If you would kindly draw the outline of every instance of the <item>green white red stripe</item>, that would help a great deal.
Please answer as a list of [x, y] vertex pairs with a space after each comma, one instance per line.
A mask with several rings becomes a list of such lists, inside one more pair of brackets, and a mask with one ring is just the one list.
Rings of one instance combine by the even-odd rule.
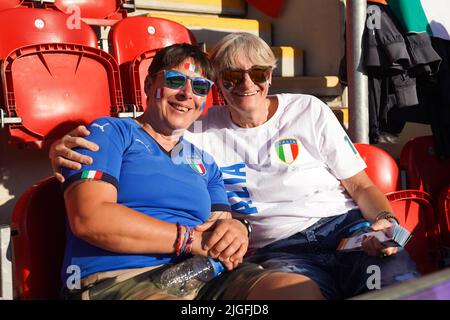
[[193, 64], [189, 63], [185, 63], [184, 67], [186, 71], [187, 70], [188, 70], [192, 72], [196, 72], [196, 66]]
[[85, 170], [82, 172], [81, 179], [94, 179], [98, 180], [102, 179], [103, 173], [104, 172], [92, 170]]
[[156, 89], [155, 98], [157, 99], [161, 99], [163, 95], [163, 88], [158, 88]]
[[277, 142], [276, 145], [277, 154], [280, 160], [288, 164], [289, 164], [295, 161], [298, 155], [299, 151], [298, 142], [294, 139], [284, 139]]
[[190, 165], [193, 170], [202, 175], [204, 175], [206, 172], [206, 170], [203, 164], [201, 163], [197, 163], [191, 162]]

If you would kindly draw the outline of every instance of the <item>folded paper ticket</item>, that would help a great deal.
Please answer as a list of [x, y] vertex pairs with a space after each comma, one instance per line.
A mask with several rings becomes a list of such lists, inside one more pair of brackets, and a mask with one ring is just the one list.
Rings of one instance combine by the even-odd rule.
[[342, 239], [339, 244], [337, 250], [340, 251], [348, 251], [361, 250], [361, 244], [364, 238], [372, 236], [376, 237], [379, 241], [387, 246], [394, 246], [401, 247], [405, 246], [411, 237], [410, 232], [398, 225], [396, 225], [382, 231], [373, 231], [365, 233], [352, 237]]

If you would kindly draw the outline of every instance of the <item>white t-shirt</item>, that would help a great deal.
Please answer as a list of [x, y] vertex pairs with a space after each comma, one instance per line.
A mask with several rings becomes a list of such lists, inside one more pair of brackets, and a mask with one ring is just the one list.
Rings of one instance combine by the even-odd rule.
[[227, 108], [222, 106], [210, 108], [206, 116], [196, 121], [185, 135], [186, 139], [200, 148], [213, 155], [222, 172], [230, 204], [237, 217], [244, 217], [251, 222], [254, 230], [249, 248], [258, 248], [278, 240], [288, 237], [309, 227], [321, 218], [341, 214], [357, 207], [339, 180], [348, 178], [362, 171], [366, 166], [338, 121], [328, 106], [314, 96], [295, 94], [276, 95], [279, 102], [278, 110], [266, 123], [254, 128], [240, 128], [232, 122]]

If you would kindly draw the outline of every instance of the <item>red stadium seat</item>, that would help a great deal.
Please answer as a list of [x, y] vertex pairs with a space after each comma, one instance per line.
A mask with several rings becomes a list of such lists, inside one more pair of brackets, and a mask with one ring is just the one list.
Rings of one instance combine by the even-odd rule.
[[127, 11], [120, 8], [124, 0], [54, 0], [54, 3], [46, 4], [46, 8], [56, 9], [71, 16], [80, 18], [85, 22], [91, 25], [112, 25], [127, 16]]
[[365, 170], [367, 174], [375, 185], [384, 193], [392, 192], [398, 190], [398, 176], [399, 172], [398, 167], [394, 159], [385, 151], [375, 146], [367, 144], [355, 143], [354, 145], [364, 161], [366, 162], [367, 166]]
[[94, 47], [97, 47], [97, 38], [94, 31], [86, 24], [82, 22], [79, 29], [68, 29], [66, 24], [67, 22], [67, 16], [60, 12], [51, 10], [23, 8], [14, 8], [16, 9], [5, 10], [0, 12], [0, 59], [5, 58], [7, 54], [19, 47], [38, 44], [49, 43], [64, 43], [77, 44]]
[[53, 176], [32, 186], [21, 196], [14, 209], [11, 224], [13, 249], [13, 263], [15, 275], [15, 288], [19, 299], [58, 299], [60, 290], [62, 286], [60, 277], [65, 244], [65, 206], [59, 183]]
[[114, 115], [123, 110], [119, 72], [117, 64], [112, 56], [97, 48], [97, 39], [93, 30], [82, 21], [79, 29], [70, 29], [66, 27], [67, 15], [57, 11], [40, 9], [16, 8], [0, 12], [0, 30], [9, 30], [0, 34], [0, 48], [2, 87], [4, 101], [0, 101], [3, 108], [2, 116], [6, 115], [6, 123], [11, 123], [8, 127], [11, 143], [31, 143], [39, 148], [43, 146], [43, 142], [49, 143], [80, 123], [87, 123], [100, 116]]
[[281, 12], [283, 8], [285, 0], [247, 0], [248, 3], [253, 6], [260, 11], [273, 18], [277, 18]]
[[[130, 17], [118, 22], [113, 26], [109, 34], [109, 40], [112, 55], [115, 57], [120, 67], [124, 100], [125, 104], [130, 106], [135, 106], [138, 112], [143, 112], [147, 104], [145, 103], [146, 97], [144, 91], [144, 81], [147, 74], [147, 70], [157, 50], [176, 43], [184, 43], [197, 44], [195, 37], [187, 28], [180, 24], [163, 18], [143, 17]], [[207, 106], [212, 105], [212, 92], [208, 97]], [[133, 111], [133, 107], [129, 107], [129, 112]]]
[[[450, 159], [445, 160], [439, 159], [434, 150], [433, 140], [433, 136], [421, 136], [413, 139], [407, 142], [401, 151], [400, 160], [400, 165], [401, 171], [406, 188], [422, 190], [428, 193], [432, 196], [434, 204], [438, 204], [440, 195], [450, 183]], [[448, 218], [445, 212], [438, 207], [436, 207], [441, 230], [441, 240], [443, 244], [450, 247], [450, 233], [448, 224], [446, 222]]]
[[118, 67], [114, 59], [107, 53], [99, 49], [79, 45], [59, 44], [46, 44], [24, 47], [18, 49], [9, 55], [1, 62], [2, 82], [7, 98], [5, 102], [6, 111], [9, 117], [17, 117], [22, 119], [21, 123], [8, 126], [11, 143], [32, 143], [39, 148], [43, 147], [43, 142], [50, 143], [78, 125], [86, 124], [99, 117], [117, 114], [122, 108], [122, 100]]
[[67, 12], [69, 10], [73, 7], [77, 7], [80, 9], [82, 18], [103, 19], [107, 18], [113, 15], [117, 12], [119, 8], [117, 4], [116, 0], [92, 0], [88, 1], [84, 0], [55, 0], [55, 6], [63, 12]]
[[422, 190], [430, 194], [436, 202], [442, 189], [450, 183], [450, 159], [446, 160], [442, 160], [438, 158], [434, 150], [433, 141], [432, 136], [423, 136], [412, 139], [405, 144], [401, 152], [400, 159], [400, 169], [406, 173], [406, 188]]
[[110, 45], [112, 50], [112, 54], [121, 66], [127, 63], [129, 63], [139, 55], [147, 51], [156, 50], [177, 43], [188, 43], [197, 44], [196, 40], [192, 33], [181, 24], [166, 19], [147, 17], [130, 17], [117, 23], [111, 30], [109, 34]]
[[0, 3], [0, 10], [2, 10], [19, 7], [22, 4], [23, 0], [2, 0]]
[[366, 172], [377, 187], [386, 194], [402, 226], [412, 233], [412, 237], [406, 247], [412, 258], [417, 264], [418, 270], [423, 273], [428, 273], [437, 270], [439, 265], [440, 257], [438, 237], [439, 233], [438, 224], [430, 195], [422, 191], [416, 190], [404, 190], [398, 191], [398, 176], [399, 170], [395, 161], [388, 153], [377, 147], [366, 144], [355, 143], [354, 145], [367, 165]]
[[[158, 50], [150, 50], [152, 51], [147, 51], [141, 54], [133, 60], [129, 66], [131, 75], [130, 81], [130, 85], [128, 88], [131, 95], [128, 105], [136, 105], [136, 111], [145, 111], [146, 107], [146, 96], [144, 88], [145, 79], [148, 73], [148, 69], [157, 51]], [[122, 78], [123, 81], [127, 81], [126, 80]]]
[[[34, 44], [53, 43], [71, 43], [97, 47], [97, 38], [95, 33], [86, 23], [81, 23], [79, 29], [68, 30], [66, 25], [67, 21], [67, 16], [61, 12], [41, 9], [17, 8], [0, 11], [0, 59], [4, 59], [8, 54], [17, 48]], [[2, 88], [0, 88], [0, 107], [4, 107], [4, 96]]]
[[450, 185], [442, 190], [438, 201], [438, 205], [439, 215], [438, 214], [440, 228], [441, 232], [441, 240], [445, 246], [450, 247]]
[[440, 256], [438, 239], [439, 231], [435, 215], [430, 196], [424, 192], [416, 190], [403, 190], [386, 194], [402, 226], [412, 234], [412, 237], [406, 246], [406, 249], [416, 263], [419, 271], [424, 274], [432, 272], [437, 270], [439, 266]]

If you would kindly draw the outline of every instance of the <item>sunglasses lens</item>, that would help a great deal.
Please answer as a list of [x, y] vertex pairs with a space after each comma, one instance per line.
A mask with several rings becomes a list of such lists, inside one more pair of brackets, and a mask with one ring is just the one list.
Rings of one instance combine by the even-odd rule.
[[225, 83], [229, 83], [231, 87], [232, 86], [235, 86], [239, 84], [243, 79], [244, 77], [244, 73], [239, 70], [224, 70], [222, 74], [222, 78]]
[[165, 76], [165, 83], [167, 87], [174, 89], [179, 89], [185, 86], [186, 82], [188, 78], [192, 80], [192, 89], [195, 94], [201, 96], [206, 96], [209, 92], [211, 88], [212, 84], [208, 79], [202, 78], [190, 78], [183, 74], [176, 71], [168, 70], [164, 72]]
[[256, 68], [254, 69], [250, 69], [248, 72], [250, 77], [254, 83], [261, 83], [266, 82], [268, 78], [267, 73], [268, 73], [268, 69], [266, 68]]
[[269, 77], [271, 67], [256, 66], [246, 70], [239, 69], [235, 70], [226, 70], [222, 72], [222, 77], [223, 83], [226, 89], [231, 89], [229, 88], [239, 85], [243, 81], [245, 73], [248, 73], [251, 79], [255, 83], [262, 83], [266, 82]]
[[187, 78], [182, 75], [166, 75], [166, 86], [173, 89], [178, 89], [184, 86], [186, 79]]
[[206, 96], [209, 92], [211, 88], [211, 86], [210, 82], [205, 79], [201, 78], [194, 78], [192, 81], [192, 88], [194, 93], [201, 96]]

